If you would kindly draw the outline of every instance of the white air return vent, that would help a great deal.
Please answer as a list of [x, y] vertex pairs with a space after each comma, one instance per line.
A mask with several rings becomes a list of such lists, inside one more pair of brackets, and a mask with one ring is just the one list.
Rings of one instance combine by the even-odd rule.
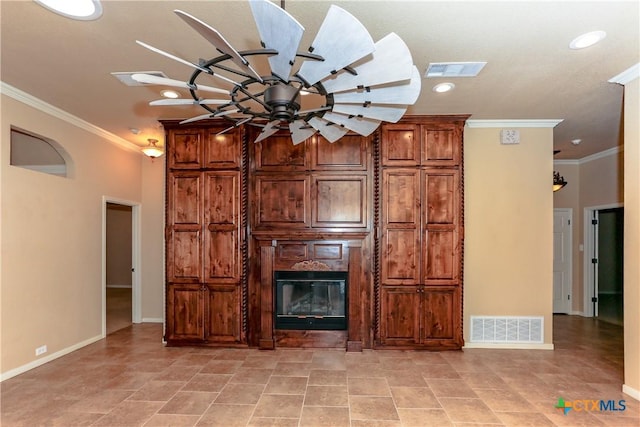
[[442, 62], [440, 63], [430, 63], [426, 71], [424, 76], [428, 78], [449, 77], [476, 77], [486, 64], [486, 62]]
[[145, 86], [148, 84], [143, 83], [133, 80], [131, 76], [134, 74], [147, 74], [159, 77], [168, 78], [166, 74], [160, 71], [137, 71], [133, 72], [112, 72], [111, 74], [123, 83], [128, 86]]
[[508, 344], [524, 343], [529, 344], [533, 343], [540, 344], [544, 342], [544, 321], [543, 317], [519, 317], [497, 316], [471, 316], [471, 327], [470, 342], [475, 343], [485, 343]]

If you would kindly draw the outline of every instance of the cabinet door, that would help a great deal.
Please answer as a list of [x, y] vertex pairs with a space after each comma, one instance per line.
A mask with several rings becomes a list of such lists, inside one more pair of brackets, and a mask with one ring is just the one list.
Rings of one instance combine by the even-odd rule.
[[241, 343], [241, 311], [239, 286], [233, 285], [208, 285], [207, 300], [207, 340], [211, 342], [232, 343]]
[[198, 169], [202, 167], [203, 132], [198, 129], [171, 129], [168, 133], [168, 149], [167, 154], [168, 168], [173, 169]]
[[166, 339], [169, 341], [174, 340], [200, 340], [204, 339], [204, 291], [201, 285], [193, 285], [169, 284], [167, 288], [167, 317], [166, 321], [167, 333]]
[[[307, 156], [307, 143], [302, 143], [295, 145], [292, 144], [291, 137], [288, 133], [278, 133], [266, 139], [254, 144], [255, 150], [255, 167], [257, 171], [303, 171], [308, 169], [309, 163]], [[249, 142], [252, 145], [258, 135], [257, 131], [251, 130]]]
[[460, 165], [462, 131], [461, 126], [449, 123], [432, 123], [421, 126], [422, 142], [423, 145], [421, 163], [424, 166], [443, 166], [450, 167]]
[[423, 341], [425, 345], [432, 345], [444, 347], [458, 347], [462, 345], [461, 328], [461, 313], [460, 290], [457, 288], [425, 287], [422, 293], [423, 297], [422, 305], [423, 315]]
[[311, 223], [310, 183], [310, 176], [299, 174], [279, 174], [277, 175], [258, 175], [255, 179], [256, 189], [255, 193], [256, 201], [255, 223], [256, 228], [266, 227], [283, 228], [309, 228]]
[[347, 228], [365, 228], [368, 222], [367, 215], [369, 206], [367, 199], [367, 175], [341, 175], [313, 174], [311, 178], [312, 182], [311, 187], [312, 223], [312, 227]]
[[176, 172], [170, 173], [167, 183], [167, 245], [167, 276], [169, 282], [198, 283], [202, 282], [203, 271], [202, 258], [202, 196], [203, 192], [202, 175], [198, 172]]
[[233, 171], [204, 172], [206, 201], [204, 212], [205, 235], [204, 244], [204, 281], [208, 283], [239, 283], [240, 277], [240, 205], [240, 173]]
[[381, 344], [398, 346], [415, 345], [420, 342], [420, 302], [421, 298], [420, 287], [416, 286], [405, 286], [395, 287], [382, 286], [381, 291]]
[[242, 143], [239, 127], [219, 135], [217, 134], [226, 128], [225, 124], [219, 126], [207, 128], [205, 132], [204, 151], [204, 158], [203, 167], [211, 169], [232, 169], [240, 167], [240, 163]]
[[420, 135], [419, 126], [415, 124], [404, 124], [385, 124], [382, 128], [381, 150], [382, 166], [416, 166], [420, 164]]
[[382, 238], [381, 271], [383, 284], [407, 284], [414, 285], [419, 283], [420, 277], [420, 172], [415, 169], [390, 169], [383, 170], [382, 183]]
[[363, 171], [367, 169], [367, 164], [369, 156], [368, 149], [369, 138], [363, 137], [359, 135], [348, 134], [333, 143], [328, 142], [325, 138], [319, 135], [315, 135], [311, 140], [310, 148], [311, 152], [311, 166], [313, 170], [339, 170], [354, 171], [359, 170]]
[[423, 199], [425, 203], [423, 211], [424, 220], [422, 268], [424, 284], [443, 284], [450, 285], [457, 284], [459, 279], [461, 243], [459, 239], [460, 235], [460, 194], [462, 190], [459, 181], [459, 171], [455, 169], [433, 169], [425, 169], [422, 176], [424, 192]]

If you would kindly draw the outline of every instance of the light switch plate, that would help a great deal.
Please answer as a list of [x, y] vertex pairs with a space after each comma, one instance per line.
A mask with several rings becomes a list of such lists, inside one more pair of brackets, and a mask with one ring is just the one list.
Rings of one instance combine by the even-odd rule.
[[520, 135], [518, 130], [506, 129], [502, 129], [500, 133], [501, 137], [501, 144], [519, 144], [520, 142]]

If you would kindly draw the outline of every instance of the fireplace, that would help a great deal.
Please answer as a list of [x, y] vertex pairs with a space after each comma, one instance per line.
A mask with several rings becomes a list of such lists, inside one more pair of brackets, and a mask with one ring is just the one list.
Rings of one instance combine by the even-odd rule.
[[347, 330], [348, 289], [347, 272], [335, 271], [276, 271], [274, 275], [274, 281], [276, 301], [274, 315], [275, 329], [312, 330]]

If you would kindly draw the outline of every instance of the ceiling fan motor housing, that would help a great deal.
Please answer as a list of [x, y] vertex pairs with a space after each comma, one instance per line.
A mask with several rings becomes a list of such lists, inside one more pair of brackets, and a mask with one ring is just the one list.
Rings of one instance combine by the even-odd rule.
[[264, 102], [272, 108], [271, 115], [272, 119], [276, 119], [292, 121], [296, 112], [300, 109], [300, 97], [299, 90], [295, 87], [280, 83], [267, 87], [264, 93]]

